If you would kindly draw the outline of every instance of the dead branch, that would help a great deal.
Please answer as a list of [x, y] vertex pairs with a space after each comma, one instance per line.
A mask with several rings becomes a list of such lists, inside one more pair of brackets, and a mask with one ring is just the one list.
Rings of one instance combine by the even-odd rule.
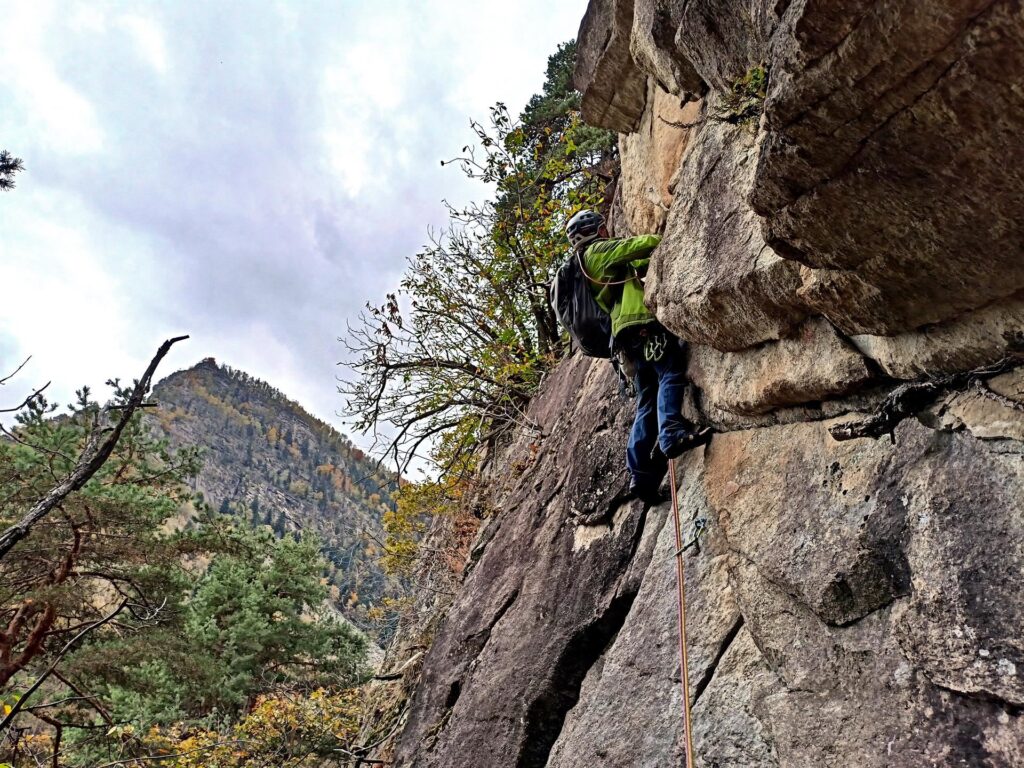
[[16, 376], [25, 366], [31, 359], [31, 354], [11, 373], [4, 377], [0, 378], [0, 385], [6, 384], [6, 382], [10, 380]]
[[1003, 395], [991, 389], [984, 381], [979, 380], [975, 382], [975, 388], [985, 397], [991, 399], [1004, 406], [1019, 411], [1024, 412], [1024, 402]]
[[[970, 370], [922, 381], [901, 384], [888, 395], [875, 413], [864, 419], [844, 422], [830, 427], [829, 432], [836, 441], [844, 441], [865, 437], [876, 439], [888, 434], [895, 443], [894, 430], [901, 421], [922, 411], [944, 393], [976, 386], [984, 392], [989, 389], [982, 383], [986, 380], [1016, 368], [1024, 361], [1020, 355], [1010, 355], [993, 364]], [[996, 399], [1003, 397], [992, 391]]]
[[51, 382], [46, 382], [42, 387], [38, 388], [26, 397], [19, 405], [9, 408], [0, 409], [0, 413], [10, 413], [19, 411], [26, 406], [50, 386]]
[[[38, 388], [29, 395], [18, 405], [12, 408], [6, 408], [0, 409], [0, 413], [10, 413], [19, 411], [30, 403], [50, 386], [51, 382], [47, 382], [46, 384]], [[31, 359], [31, 354], [11, 373], [1, 378], [0, 379], [0, 386], [4, 385], [19, 373]]]
[[[20, 521], [0, 534], [0, 561], [4, 558], [14, 545], [28, 534], [32, 526], [45, 516], [73, 492], [82, 488], [110, 457], [123, 431], [148, 392], [156, 369], [173, 344], [188, 338], [187, 335], [166, 340], [160, 347], [124, 405], [116, 425], [109, 431], [95, 429], [90, 436], [76, 466], [66, 478], [55, 486], [37, 502]], [[100, 442], [103, 433], [107, 437]], [[110, 409], [104, 409], [104, 413], [108, 413]]]
[[17, 701], [0, 724], [0, 732], [6, 731], [31, 696], [56, 669], [63, 657], [86, 635], [111, 621], [129, 604], [125, 599], [111, 613], [85, 627], [65, 644], [51, 664], [29, 687]]

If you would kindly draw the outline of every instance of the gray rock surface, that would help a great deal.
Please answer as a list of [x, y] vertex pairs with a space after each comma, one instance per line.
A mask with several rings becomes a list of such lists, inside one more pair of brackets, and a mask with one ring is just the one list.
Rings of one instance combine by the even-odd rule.
[[675, 49], [689, 62], [704, 81], [719, 91], [726, 91], [751, 68], [766, 63], [771, 35], [778, 22], [775, 8], [784, 5], [776, 0], [692, 0], [683, 4], [674, 40]]
[[757, 163], [756, 137], [746, 128], [707, 118], [707, 112], [717, 109], [714, 101], [706, 105], [703, 123], [690, 140], [676, 186], [676, 195], [668, 216], [663, 242], [653, 254], [646, 287], [648, 304], [666, 326], [687, 340], [725, 350], [737, 350], [788, 334], [806, 315], [806, 308], [797, 294], [801, 282], [798, 264], [781, 258], [762, 240], [759, 221], [746, 199]]
[[953, 0], [943, 3], [910, 3], [889, 0], [875, 3], [790, 2], [771, 44], [769, 93], [765, 108], [765, 139], [750, 199], [766, 219], [766, 239], [787, 256], [811, 267], [800, 294], [847, 333], [893, 334], [947, 319], [1014, 293], [1024, 285], [1019, 206], [1024, 196], [1024, 178], [1010, 171], [1024, 161], [1024, 149], [1017, 138], [1024, 124], [1024, 102], [1016, 86], [1024, 67], [1024, 21], [1018, 3], [987, 0]]
[[633, 0], [597, 0], [589, 5], [577, 36], [578, 57], [574, 75], [574, 85], [583, 93], [582, 112], [584, 118], [589, 124], [627, 133], [637, 127], [645, 105], [648, 78], [635, 64], [630, 52], [633, 17]]
[[[425, 660], [422, 678], [395, 758], [399, 765], [458, 767], [500, 765], [543, 766], [565, 714], [575, 703], [584, 676], [619, 630], [633, 603], [650, 549], [643, 541], [649, 517], [639, 505], [609, 505], [609, 499], [623, 490], [622, 446], [629, 419], [622, 402], [616, 399], [611, 370], [577, 357], [566, 362], [531, 408], [531, 416], [549, 438], [535, 452], [536, 435], [523, 434], [510, 450], [531, 460], [520, 476], [507, 472], [495, 495], [496, 507], [506, 511], [465, 583]], [[581, 517], [610, 512], [607, 523], [580, 527]]]
[[737, 352], [721, 352], [711, 347], [698, 345], [691, 348], [689, 373], [691, 380], [703, 390], [704, 406], [744, 415], [758, 415], [782, 407], [814, 402], [844, 395], [859, 388], [873, 377], [865, 360], [852, 346], [842, 340], [827, 321], [817, 318], [805, 322], [789, 337]]
[[923, 376], [932, 376], [972, 369], [1002, 357], [1024, 330], [1024, 298], [1017, 297], [997, 302], [954, 319], [893, 336], [854, 335], [849, 339], [865, 356], [872, 358], [886, 374], [898, 379], [913, 379]]
[[[687, 455], [678, 468], [684, 519], [707, 518], [711, 532], [686, 553], [690, 663], [696, 747], [702, 765], [739, 766], [1016, 766], [1024, 756], [1022, 704], [1024, 597], [1016, 587], [1024, 562], [1019, 501], [1024, 491], [1024, 445], [1010, 440], [985, 440], [908, 420], [897, 429], [895, 441], [832, 441], [826, 421], [721, 433], [704, 452]], [[554, 372], [530, 410], [545, 437], [522, 435], [501, 462], [529, 468], [498, 483], [496, 529], [460, 591], [429, 652], [396, 759], [399, 766], [682, 766], [681, 691], [677, 654], [672, 528], [667, 504], [649, 509], [608, 502], [621, 484], [621, 452], [630, 410], [617, 400], [605, 362], [572, 358]], [[1020, 383], [1011, 377], [993, 385], [1010, 392]]]
[[953, 430], [967, 429], [976, 438], [994, 440], [1005, 439], [1024, 441], [1024, 370], [1017, 370], [988, 380], [983, 388], [957, 394], [948, 398], [936, 409], [933, 418], [946, 429]]
[[[629, 119], [614, 120], [617, 130], [635, 130], [643, 108], [637, 72], [649, 74], [670, 90], [684, 91], [677, 74], [692, 67], [710, 87], [704, 115], [709, 122], [691, 140], [667, 227], [672, 240], [659, 255], [654, 303], [677, 332], [694, 341], [732, 351], [783, 335], [804, 313], [823, 314], [848, 336], [901, 336], [924, 326], [951, 321], [1024, 289], [1020, 205], [1024, 198], [1024, 180], [1006, 170], [1024, 162], [1024, 150], [1017, 137], [1024, 126], [1024, 102], [1014, 84], [1024, 66], [1024, 17], [1010, 0], [955, 0], [946, 4], [856, 1], [847, 3], [643, 0], [632, 5], [632, 22], [623, 4], [591, 3], [582, 46], [586, 60], [605, 61], [606, 75], [576, 78], [587, 99], [603, 105], [629, 101]], [[770, 76], [761, 119], [748, 116], [743, 127], [732, 126], [735, 84], [752, 68], [764, 65]], [[600, 107], [589, 110], [601, 124], [612, 125]], [[625, 38], [630, 36], [633, 56], [623, 64]], [[582, 66], [583, 76], [601, 67]]]
[[679, 98], [666, 92], [651, 79], [649, 83], [646, 107], [636, 132], [620, 136], [620, 176], [616, 194], [630, 202], [615, 222], [620, 234], [642, 234], [661, 231], [673, 199], [673, 191], [682, 155], [687, 145], [692, 128], [682, 127], [693, 123], [700, 116], [700, 103], [695, 101], [681, 106]]
[[634, 0], [634, 16], [631, 39], [631, 52], [634, 60], [640, 69], [653, 77], [664, 90], [676, 95], [700, 95], [707, 89], [691, 63], [676, 46], [675, 39], [686, 4], [685, 0]]
[[[691, 691], [699, 766], [802, 768], [1014, 768], [1024, 763], [1024, 368], [948, 394], [899, 423], [890, 439], [835, 442], [828, 426], [874, 409], [898, 380], [969, 370], [1011, 354], [1024, 333], [1022, 231], [1024, 143], [1024, 13], [1011, 0], [877, 1], [593, 0], [582, 25], [577, 79], [587, 120], [622, 131], [624, 174], [616, 204], [615, 232], [665, 229], [646, 282], [648, 303], [667, 327], [693, 343], [690, 372], [696, 386], [686, 411], [723, 429], [708, 447], [679, 461], [683, 517], [708, 519], [709, 534], [686, 553]], [[604, 362], [571, 358], [551, 373], [528, 413], [539, 430], [522, 433], [493, 460], [493, 518], [471, 556], [473, 563], [432, 643], [396, 754], [397, 767], [552, 768], [683, 765], [671, 510], [622, 502], [624, 442], [631, 418]], [[734, 84], [758, 64], [769, 70], [768, 98], [749, 113], [737, 113]], [[690, 130], [656, 130], [668, 100], [699, 91], [702, 100], [683, 111], [701, 121]]]

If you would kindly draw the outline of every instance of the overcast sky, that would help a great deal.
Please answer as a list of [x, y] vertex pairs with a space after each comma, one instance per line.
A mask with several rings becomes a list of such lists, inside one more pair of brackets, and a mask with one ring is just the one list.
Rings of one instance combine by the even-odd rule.
[[335, 381], [346, 319], [396, 286], [405, 259], [425, 241], [428, 226], [444, 223], [441, 199], [464, 200], [487, 193], [439, 164], [469, 142], [469, 118], [485, 118], [488, 106], [501, 99], [517, 112], [542, 84], [547, 57], [561, 41], [575, 37], [587, 0], [401, 0], [86, 2], [0, 1], [5, 31], [0, 53], [0, 146], [25, 160], [14, 191], [0, 194], [0, 370], [8, 371], [30, 353], [34, 357], [24, 373], [0, 390], [0, 407], [11, 404], [31, 385], [53, 379], [52, 391], [63, 404], [83, 382], [99, 388], [108, 376], [138, 377], [160, 342], [171, 335], [192, 334], [163, 362], [162, 376], [209, 356], [269, 381], [321, 417], [341, 427]]

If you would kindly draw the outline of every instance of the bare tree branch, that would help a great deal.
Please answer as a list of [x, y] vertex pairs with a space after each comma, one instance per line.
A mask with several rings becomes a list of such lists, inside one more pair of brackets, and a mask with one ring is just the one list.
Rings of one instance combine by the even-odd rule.
[[0, 561], [4, 558], [14, 545], [28, 534], [32, 526], [44, 517], [70, 494], [84, 486], [88, 481], [103, 465], [111, 455], [123, 431], [148, 392], [156, 369], [173, 344], [188, 338], [187, 335], [169, 339], [162, 344], [130, 395], [115, 426], [101, 443], [100, 436], [106, 432], [97, 429], [91, 434], [78, 463], [71, 473], [34, 504], [21, 520], [0, 534]]
[[89, 633], [111, 621], [128, 605], [128, 601], [124, 600], [109, 614], [85, 627], [64, 645], [48, 668], [40, 675], [17, 701], [11, 710], [0, 724], [0, 734], [8, 728], [31, 696], [54, 671], [65, 655], [73, 648], [75, 644]]
[[9, 408], [0, 409], [0, 413], [7, 413], [16, 412], [21, 410], [50, 386], [51, 382], [47, 382], [46, 384], [34, 391], [29, 395], [17, 406]]
[[30, 355], [11, 373], [6, 376], [0, 378], [0, 385], [6, 384], [6, 382], [10, 380], [16, 376], [25, 366], [31, 359], [32, 356]]

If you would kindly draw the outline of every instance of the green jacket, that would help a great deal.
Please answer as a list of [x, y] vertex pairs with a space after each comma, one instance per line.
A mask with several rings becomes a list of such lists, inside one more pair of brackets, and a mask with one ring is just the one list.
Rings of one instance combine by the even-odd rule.
[[[583, 262], [598, 304], [611, 315], [613, 336], [617, 336], [625, 328], [651, 322], [656, 319], [644, 304], [644, 287], [637, 274], [646, 270], [650, 254], [661, 241], [660, 235], [644, 235], [630, 238], [598, 240], [587, 248], [583, 257]], [[603, 286], [593, 281], [606, 282], [617, 282], [629, 278], [627, 282], [619, 285]]]

